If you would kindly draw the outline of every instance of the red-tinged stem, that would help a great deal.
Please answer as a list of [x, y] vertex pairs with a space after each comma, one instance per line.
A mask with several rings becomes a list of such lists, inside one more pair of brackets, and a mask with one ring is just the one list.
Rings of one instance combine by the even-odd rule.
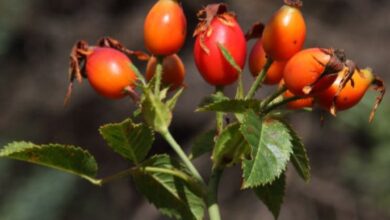
[[286, 5], [298, 8], [301, 8], [303, 6], [303, 2], [300, 0], [284, 0], [284, 2]]

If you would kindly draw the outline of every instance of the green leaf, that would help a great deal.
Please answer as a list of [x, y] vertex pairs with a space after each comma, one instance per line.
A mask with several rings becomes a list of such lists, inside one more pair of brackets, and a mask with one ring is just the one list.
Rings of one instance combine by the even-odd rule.
[[251, 147], [251, 160], [244, 160], [242, 164], [244, 181], [243, 182], [243, 188], [250, 188], [266, 184], [271, 182], [285, 170], [286, 166], [292, 152], [292, 145], [290, 140], [291, 138], [288, 130], [284, 124], [276, 120], [270, 119], [262, 119], [252, 111], [250, 111], [244, 115], [244, 120], [240, 128], [243, 135]]
[[0, 150], [0, 157], [4, 157], [23, 161], [41, 165], [73, 174], [81, 177], [93, 182], [97, 172], [97, 164], [95, 158], [87, 151], [75, 146], [68, 146], [57, 144], [37, 145], [30, 142], [14, 142], [7, 145]]
[[228, 60], [229, 64], [241, 74], [242, 70], [241, 68], [236, 62], [230, 53], [227, 48], [225, 48], [222, 44], [218, 43], [218, 46], [221, 52], [226, 60], [227, 62]]
[[167, 130], [170, 124], [172, 118], [172, 114], [168, 106], [163, 103], [162, 102], [159, 98], [155, 96], [149, 88], [144, 88], [143, 97], [141, 103], [141, 107], [143, 115], [145, 120], [151, 128], [152, 127], [155, 131], [162, 132], [163, 132]]
[[217, 93], [208, 96], [203, 99], [199, 105], [197, 110], [195, 111], [199, 111], [199, 108], [207, 107], [208, 105], [212, 105], [212, 104], [220, 102], [226, 100], [230, 100], [229, 98], [223, 95], [223, 93]]
[[133, 71], [136, 75], [138, 80], [140, 81], [142, 85], [146, 85], [146, 81], [144, 77], [140, 72], [138, 68], [131, 62], [130, 61], [130, 66]]
[[256, 100], [239, 100], [233, 99], [235, 100], [224, 100], [216, 101], [212, 103], [209, 103], [203, 106], [201, 106], [195, 111], [209, 111], [222, 112], [241, 113], [245, 112], [249, 109], [253, 109], [256, 113], [259, 109], [260, 103], [260, 101]]
[[184, 88], [181, 88], [181, 89], [177, 91], [173, 97], [166, 102], [166, 104], [170, 110], [173, 110], [176, 105], [177, 102], [179, 98], [184, 90]]
[[193, 145], [191, 149], [191, 153], [190, 157], [191, 159], [195, 159], [204, 154], [212, 151], [213, 148], [215, 143], [214, 142], [214, 138], [216, 134], [216, 130], [211, 130], [207, 132], [202, 134], [195, 138]]
[[154, 140], [154, 135], [152, 130], [147, 126], [143, 124], [134, 124], [130, 118], [120, 123], [109, 124], [102, 126], [99, 130], [101, 135], [107, 142], [110, 147], [117, 153], [133, 162], [133, 163], [138, 164], [146, 157], [151, 147]]
[[280, 176], [271, 183], [253, 188], [253, 190], [258, 197], [259, 197], [272, 213], [273, 214], [275, 219], [277, 219], [278, 218], [283, 201], [285, 193], [285, 188], [286, 182], [285, 173], [282, 173]]
[[242, 71], [241, 67], [237, 64], [233, 57], [227, 48], [225, 48], [222, 44], [218, 44], [218, 46], [221, 52], [224, 57], [232, 67], [238, 71], [239, 75], [238, 84], [235, 97], [237, 99], [243, 99], [244, 97], [244, 88], [242, 78]]
[[158, 172], [154, 173], [146, 172], [142, 167], [152, 167], [174, 169], [180, 169], [180, 166], [176, 163], [167, 155], [158, 155], [143, 163], [141, 167], [132, 173], [133, 179], [138, 190], [152, 203], [159, 209], [162, 214], [178, 219], [191, 220], [198, 220], [203, 219], [205, 204], [203, 200], [202, 193], [197, 190], [185, 181], [175, 176], [165, 173]]
[[292, 139], [291, 141], [293, 146], [293, 153], [291, 156], [291, 161], [294, 166], [294, 167], [302, 179], [304, 179], [307, 183], [310, 179], [310, 164], [309, 157], [308, 157], [306, 149], [301, 140], [298, 136], [294, 130], [288, 123], [284, 123], [287, 128], [288, 128], [290, 135]]
[[218, 137], [216, 141], [215, 147], [212, 154], [213, 166], [217, 167], [221, 165], [224, 166], [230, 166], [243, 160], [246, 154], [248, 154], [250, 149], [248, 144], [245, 140], [239, 129], [240, 129], [240, 125], [237, 123], [232, 123], [224, 128], [222, 132]]

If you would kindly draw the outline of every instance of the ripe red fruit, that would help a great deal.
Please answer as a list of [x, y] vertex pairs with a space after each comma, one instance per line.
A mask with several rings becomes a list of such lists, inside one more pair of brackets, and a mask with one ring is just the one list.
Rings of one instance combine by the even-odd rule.
[[300, 0], [285, 0], [285, 5], [275, 12], [270, 20], [265, 27], [263, 35], [263, 46], [268, 56], [274, 60], [279, 61], [286, 61], [296, 53], [301, 50], [305, 40], [306, 34], [306, 27], [304, 19], [301, 12], [299, 8], [302, 4]]
[[208, 6], [198, 14], [203, 15], [207, 18], [199, 23], [194, 35], [196, 39], [194, 47], [194, 57], [196, 66], [203, 77], [209, 84], [217, 86], [222, 86], [231, 84], [238, 79], [239, 73], [225, 58], [221, 52], [219, 45], [221, 45], [229, 51], [232, 57], [241, 69], [244, 67], [246, 54], [246, 43], [244, 34], [235, 17], [232, 13], [227, 12], [227, 7], [223, 4], [213, 4]]
[[339, 111], [348, 109], [354, 106], [359, 103], [362, 98], [374, 80], [375, 78], [370, 69], [365, 69], [360, 71], [360, 74], [356, 69], [352, 77], [354, 84], [352, 87], [351, 83], [347, 83], [345, 87], [340, 91], [339, 95], [335, 99], [335, 95], [336, 95], [339, 88], [340, 83], [346, 72], [345, 69], [340, 73], [336, 80], [329, 88], [315, 96], [316, 98], [316, 102], [322, 107], [327, 110], [330, 110], [334, 101], [335, 108]]
[[[263, 68], [267, 61], [266, 54], [263, 48], [262, 41], [262, 39], [258, 39], [252, 49], [249, 58], [249, 68], [251, 73], [255, 78]], [[283, 72], [286, 62], [282, 61], [274, 61], [269, 68], [267, 72], [266, 76], [264, 80], [264, 84], [270, 85], [274, 85], [279, 83], [283, 76]]]
[[92, 49], [92, 51], [86, 58], [85, 71], [86, 69], [86, 75], [91, 86], [101, 95], [105, 97], [115, 99], [124, 97], [126, 95], [125, 90], [128, 87], [133, 87], [136, 80], [136, 75], [132, 70], [130, 66], [131, 62], [129, 58], [123, 53], [111, 48], [96, 47]]
[[[162, 81], [163, 85], [168, 86], [173, 90], [183, 86], [183, 83], [185, 75], [185, 68], [183, 63], [180, 58], [177, 54], [174, 54], [163, 58], [163, 64]], [[156, 69], [157, 61], [156, 57], [151, 57], [147, 65], [146, 72], [146, 79], [149, 80], [154, 76]]]
[[337, 78], [337, 74], [328, 75], [323, 77], [317, 83], [317, 81], [324, 72], [326, 64], [328, 63], [331, 57], [326, 51], [326, 49], [314, 48], [310, 48], [301, 51], [294, 55], [287, 63], [284, 70], [283, 77], [285, 84], [288, 89], [295, 94], [301, 96], [305, 95], [304, 88], [308, 86], [313, 86], [309, 94], [315, 94], [324, 90], [330, 86]]
[[152, 54], [157, 55], [168, 55], [176, 53], [180, 50], [183, 45], [185, 41], [187, 24], [185, 16], [181, 6], [177, 1], [173, 0], [158, 0], [149, 12], [145, 20], [144, 27], [144, 39], [146, 47]]

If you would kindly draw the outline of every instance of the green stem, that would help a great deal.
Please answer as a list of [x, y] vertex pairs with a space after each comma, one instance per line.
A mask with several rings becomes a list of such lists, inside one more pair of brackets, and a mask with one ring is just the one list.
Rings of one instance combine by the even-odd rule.
[[142, 171], [150, 173], [162, 173], [171, 175], [179, 178], [189, 183], [193, 182], [190, 176], [179, 170], [173, 169], [164, 168], [148, 166], [146, 167], [138, 167], [140, 168], [134, 167], [130, 168], [119, 172], [110, 176], [106, 177], [102, 179], [94, 179], [88, 178], [87, 180], [96, 185], [97, 185], [101, 186], [105, 184], [130, 175], [136, 171], [138, 169], [142, 169]]
[[267, 72], [271, 65], [273, 61], [271, 60], [273, 59], [268, 58], [265, 65], [256, 78], [256, 79], [252, 85], [246, 97], [244, 98], [247, 99], [247, 100], [253, 98], [256, 92], [261, 86], [266, 76]]
[[102, 186], [102, 179], [97, 179], [87, 176], [80, 176], [83, 178], [91, 183], [91, 184], [99, 186]]
[[186, 174], [183, 172], [179, 170], [174, 169], [170, 169], [157, 167], [146, 167], [142, 169], [145, 170], [143, 171], [150, 173], [162, 173], [171, 175], [179, 178], [187, 182], [191, 182], [191, 177], [190, 177]]
[[279, 89], [273, 94], [263, 101], [261, 105], [262, 107], [266, 107], [268, 105], [278, 97], [284, 93], [288, 89], [284, 86]]
[[295, 96], [288, 98], [281, 101], [273, 104], [269, 106], [269, 107], [265, 109], [263, 113], [266, 114], [277, 108], [286, 104], [290, 102], [298, 100], [303, 98], [305, 97], [298, 96]]
[[313, 112], [313, 109], [308, 107], [300, 109], [285, 109], [277, 111], [272, 113], [272, 116], [276, 116], [278, 117], [285, 116], [292, 113], [296, 113], [297, 111], [306, 112]]
[[163, 57], [161, 56], [157, 56], [157, 63], [155, 73], [155, 85], [154, 92], [157, 97], [160, 91], [162, 77], [163, 71]]
[[[207, 197], [208, 210], [210, 218], [210, 220], [221, 220], [220, 216], [219, 207], [217, 203], [217, 194], [219, 181], [222, 174], [222, 169], [214, 169], [208, 186]], [[197, 170], [187, 156], [183, 151], [179, 145], [172, 136], [170, 132], [168, 131], [160, 133], [171, 146], [187, 167], [192, 174], [196, 179], [198, 181], [204, 186], [204, 181]]]
[[209, 216], [210, 220], [220, 220], [221, 218], [218, 203], [218, 187], [223, 171], [223, 169], [217, 168], [212, 171], [212, 174], [209, 181], [208, 188], [208, 195], [207, 200]]
[[134, 168], [131, 168], [124, 170], [110, 176], [104, 178], [100, 180], [100, 184], [98, 185], [103, 185], [109, 182], [125, 177], [132, 174], [133, 171], [134, 173]]
[[180, 146], [176, 141], [168, 130], [166, 131], [160, 132], [160, 133], [166, 141], [170, 144], [172, 148], [176, 153], [189, 170], [192, 174], [199, 182], [204, 183], [203, 179], [197, 170], [188, 157], [184, 152]]
[[[220, 134], [222, 132], [223, 128], [224, 125], [223, 120], [224, 113], [222, 112], [217, 112], [216, 115], [216, 120], [217, 134]], [[216, 86], [216, 90], [215, 94], [218, 96], [222, 96], [224, 95], [223, 93], [224, 87], [222, 86]]]
[[145, 172], [152, 173], [162, 173], [171, 175], [181, 179], [186, 182], [186, 183], [191, 185], [194, 189], [196, 189], [204, 194], [206, 193], [206, 186], [203, 184], [199, 184], [199, 181], [188, 175], [184, 172], [180, 170], [176, 169], [172, 169], [156, 167], [146, 167], [143, 169]]

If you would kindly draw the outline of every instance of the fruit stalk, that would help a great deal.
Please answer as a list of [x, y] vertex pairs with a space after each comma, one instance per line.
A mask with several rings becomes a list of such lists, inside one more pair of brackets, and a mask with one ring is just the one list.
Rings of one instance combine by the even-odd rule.
[[221, 219], [218, 202], [218, 187], [223, 171], [223, 169], [217, 168], [212, 170], [212, 174], [209, 181], [208, 188], [207, 202], [208, 206], [209, 218], [212, 220], [219, 220]]
[[156, 77], [155, 82], [155, 88], [154, 92], [157, 97], [160, 91], [162, 77], [163, 67], [163, 57], [161, 56], [157, 56], [157, 61], [155, 77]]
[[256, 78], [256, 79], [252, 85], [246, 97], [244, 98], [247, 99], [247, 100], [253, 98], [253, 97], [258, 89], [262, 87], [261, 86], [266, 76], [267, 72], [271, 65], [273, 61], [271, 60], [273, 59], [268, 58], [266, 62], [266, 63], [261, 71]]
[[204, 181], [198, 171], [185, 153], [168, 130], [164, 131], [159, 133], [163, 136], [163, 137], [170, 145], [191, 173], [199, 182], [204, 183]]
[[273, 94], [263, 101], [261, 104], [262, 107], [266, 107], [268, 105], [274, 100], [281, 95], [286, 91], [287, 91], [287, 88], [284, 86], [279, 89]]
[[271, 105], [267, 108], [265, 109], [263, 113], [266, 114], [267, 114], [273, 110], [290, 102], [291, 102], [304, 98], [300, 96], [295, 96], [288, 98], [284, 99], [281, 101]]
[[[222, 132], [223, 128], [223, 119], [224, 113], [221, 112], [217, 112], [216, 115], [216, 121], [217, 133], [218, 135]], [[216, 86], [216, 90], [215, 94], [218, 96], [223, 96], [223, 91], [224, 87], [222, 86]]]

